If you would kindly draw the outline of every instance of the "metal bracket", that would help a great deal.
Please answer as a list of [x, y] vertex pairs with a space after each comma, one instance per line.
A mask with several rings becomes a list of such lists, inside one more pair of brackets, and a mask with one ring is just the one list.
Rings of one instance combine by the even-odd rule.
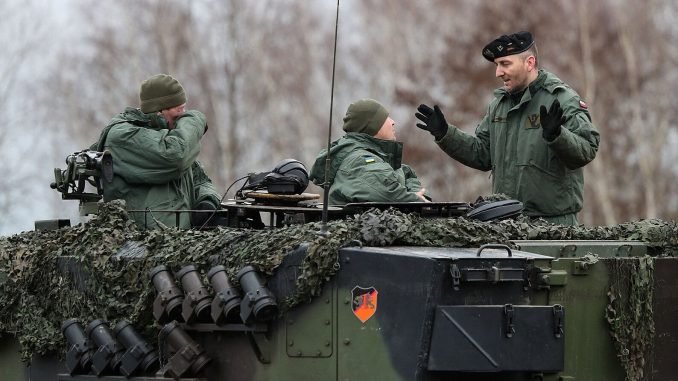
[[574, 257], [577, 250], [577, 245], [573, 244], [568, 244], [561, 246], [558, 252], [559, 257], [567, 257], [569, 253], [570, 254]]
[[249, 337], [252, 347], [257, 357], [261, 363], [265, 364], [269, 364], [271, 361], [271, 341], [267, 338], [265, 333], [261, 333], [252, 331], [247, 333], [248, 338]]
[[575, 275], [587, 275], [588, 273], [589, 268], [590, 264], [588, 262], [584, 261], [579, 261], [577, 260], [572, 262], [572, 274]]
[[514, 307], [510, 304], [506, 304], [504, 307], [505, 332], [506, 338], [512, 338], [516, 332], [515, 327], [513, 322], [514, 312]]
[[453, 286], [454, 290], [459, 290], [459, 288], [461, 280], [461, 273], [457, 265], [453, 263], [450, 267], [450, 273], [452, 278]]
[[525, 267], [524, 272], [524, 281], [523, 288], [525, 291], [529, 290], [532, 286], [531, 277], [535, 270], [534, 265], [532, 260], [528, 260]]
[[495, 284], [499, 282], [500, 278], [500, 273], [499, 264], [497, 263], [492, 266], [488, 271], [488, 279], [490, 279], [493, 284]]
[[563, 329], [564, 325], [563, 320], [564, 322], [564, 309], [562, 305], [556, 304], [553, 306], [554, 326], [554, 336], [558, 338], [562, 337], [564, 331]]

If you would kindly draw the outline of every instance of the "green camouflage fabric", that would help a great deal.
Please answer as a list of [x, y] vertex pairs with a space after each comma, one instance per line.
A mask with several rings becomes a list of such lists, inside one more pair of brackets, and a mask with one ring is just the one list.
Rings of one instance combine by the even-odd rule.
[[415, 193], [422, 189], [421, 184], [414, 171], [409, 166], [402, 164], [402, 143], [375, 138], [363, 133], [346, 133], [343, 137], [331, 144], [330, 149], [330, 156], [331, 160], [329, 173], [325, 179], [325, 163], [327, 156], [326, 149], [320, 152], [310, 172], [310, 180], [321, 186], [327, 181], [330, 183], [329, 196], [329, 205], [344, 205], [348, 203], [363, 202], [416, 202], [421, 200]]
[[651, 375], [651, 362], [646, 360], [652, 358], [655, 333], [654, 320], [648, 317], [653, 316], [654, 275], [654, 263], [649, 256], [631, 261], [617, 258], [608, 258], [605, 262], [610, 274], [611, 284], [608, 293], [609, 302], [606, 312], [606, 318], [610, 327], [610, 333], [614, 341], [620, 361], [626, 373], [626, 381], [645, 380]]
[[[451, 157], [465, 165], [484, 171], [492, 171], [492, 193], [503, 193], [523, 203], [525, 216], [549, 218], [572, 215], [566, 218], [554, 219], [549, 222], [576, 224], [576, 213], [582, 209], [583, 203], [584, 177], [582, 167], [594, 159], [598, 150], [600, 137], [592, 122], [586, 105], [576, 92], [551, 73], [541, 70], [537, 78], [524, 93], [521, 100], [515, 104], [508, 92], [503, 89], [496, 90], [486, 114], [476, 129], [475, 136], [466, 133], [450, 124], [447, 134], [436, 143]], [[551, 142], [543, 140], [538, 108], [543, 105], [548, 109], [555, 99], [560, 101], [566, 120], [559, 136]]]
[[383, 211], [375, 209], [328, 223], [329, 235], [318, 234], [321, 227], [319, 222], [268, 230], [257, 230], [222, 228], [207, 231], [170, 229], [139, 230], [126, 211], [124, 201], [101, 203], [100, 213], [87, 223], [52, 231], [32, 231], [0, 238], [0, 335], [13, 335], [19, 340], [26, 361], [32, 354], [61, 352], [66, 346], [60, 330], [63, 320], [77, 318], [84, 322], [99, 319], [108, 320], [112, 326], [124, 318], [150, 333], [154, 328], [152, 308], [155, 291], [148, 275], [151, 268], [163, 263], [174, 272], [191, 263], [204, 274], [215, 265], [225, 265], [230, 279], [236, 280], [236, 272], [247, 265], [253, 265], [266, 276], [273, 275], [286, 255], [303, 243], [309, 244], [306, 256], [301, 263], [294, 293], [289, 299], [279, 301], [283, 310], [308, 301], [321, 292], [323, 285], [341, 268], [338, 259], [338, 249], [358, 240], [366, 246], [389, 246], [477, 247], [488, 243], [511, 244], [511, 240], [539, 239], [550, 240], [584, 239], [589, 240], [617, 239], [647, 241], [651, 255], [678, 255], [678, 227], [674, 221], [646, 220], [605, 227], [558, 226], [525, 218], [490, 223], [457, 218], [426, 219], [391, 209]]
[[163, 210], [193, 209], [200, 201], [208, 200], [215, 206], [220, 206], [220, 197], [200, 163], [196, 160], [200, 150], [200, 141], [207, 128], [205, 116], [201, 112], [193, 110], [187, 112], [176, 121], [176, 128], [169, 130], [164, 119], [152, 114], [144, 114], [138, 109], [127, 107], [125, 111], [112, 119], [92, 148], [99, 151], [108, 150], [112, 153], [114, 176], [112, 184], [104, 184], [104, 200], [124, 199], [129, 210], [140, 210], [151, 209], [155, 210], [148, 219], [146, 213], [138, 213], [137, 223], [140, 228], [177, 227], [186, 228], [190, 227], [190, 216], [185, 213], [180, 215], [177, 223], [177, 214]]

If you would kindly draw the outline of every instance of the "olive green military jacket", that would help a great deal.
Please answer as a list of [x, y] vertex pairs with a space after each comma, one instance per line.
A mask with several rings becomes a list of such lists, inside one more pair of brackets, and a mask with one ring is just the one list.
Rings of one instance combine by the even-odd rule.
[[200, 201], [208, 200], [218, 207], [220, 198], [211, 181], [196, 158], [200, 151], [200, 140], [206, 130], [206, 118], [200, 111], [190, 110], [176, 120], [176, 127], [169, 131], [165, 120], [153, 114], [144, 114], [139, 109], [127, 108], [124, 112], [114, 117], [103, 131], [99, 140], [92, 148], [101, 151], [105, 148], [112, 153], [114, 177], [111, 184], [104, 183], [104, 202], [116, 199], [125, 199], [128, 210], [141, 210], [152, 209], [151, 213], [130, 213], [140, 228], [157, 228], [159, 222], [168, 227], [190, 228], [190, 213], [180, 213], [178, 219], [176, 213], [162, 211], [193, 209]]
[[[514, 105], [508, 92], [503, 89], [495, 90], [495, 98], [489, 105], [487, 113], [476, 129], [474, 137], [450, 125], [446, 135], [436, 142], [449, 156], [470, 167], [485, 171], [492, 171], [492, 193], [503, 193], [524, 203], [524, 214], [534, 217], [553, 217], [575, 214], [582, 209], [584, 182], [582, 167], [594, 159], [598, 150], [600, 137], [592, 122], [587, 107], [577, 93], [553, 74], [540, 70], [534, 89], [525, 91], [520, 101]], [[539, 108], [542, 104], [548, 109], [555, 99], [559, 100], [566, 119], [559, 136], [548, 143], [542, 136]]]
[[[378, 139], [363, 133], [346, 133], [343, 137], [331, 144], [330, 149], [331, 164], [327, 177], [330, 184], [329, 193], [329, 205], [342, 205], [355, 202], [414, 202], [422, 200], [415, 193], [421, 189], [421, 184], [413, 170], [409, 166], [401, 164], [402, 156], [402, 143]], [[325, 163], [328, 151], [323, 150], [317, 158], [311, 170], [310, 179], [315, 183], [322, 186], [325, 181]]]

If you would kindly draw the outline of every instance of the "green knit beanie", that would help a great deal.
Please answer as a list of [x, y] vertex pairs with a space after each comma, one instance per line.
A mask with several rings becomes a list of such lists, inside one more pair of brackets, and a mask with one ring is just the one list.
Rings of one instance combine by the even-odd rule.
[[181, 84], [174, 78], [169, 75], [163, 74], [157, 74], [142, 82], [140, 90], [140, 108], [143, 113], [150, 113], [174, 107], [186, 103], [187, 97]]
[[362, 99], [350, 104], [344, 118], [343, 130], [347, 132], [358, 132], [365, 133], [371, 136], [376, 135], [379, 131], [389, 115], [389, 111], [381, 104], [375, 100], [371, 99]]

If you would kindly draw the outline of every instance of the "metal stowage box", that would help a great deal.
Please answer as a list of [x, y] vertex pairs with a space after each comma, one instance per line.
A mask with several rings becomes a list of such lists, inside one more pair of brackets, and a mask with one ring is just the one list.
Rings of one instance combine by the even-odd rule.
[[435, 315], [431, 347], [427, 369], [437, 371], [496, 372], [503, 371], [540, 371], [551, 372], [563, 370], [564, 346], [563, 330], [564, 318], [564, 309], [560, 306], [438, 306]]

